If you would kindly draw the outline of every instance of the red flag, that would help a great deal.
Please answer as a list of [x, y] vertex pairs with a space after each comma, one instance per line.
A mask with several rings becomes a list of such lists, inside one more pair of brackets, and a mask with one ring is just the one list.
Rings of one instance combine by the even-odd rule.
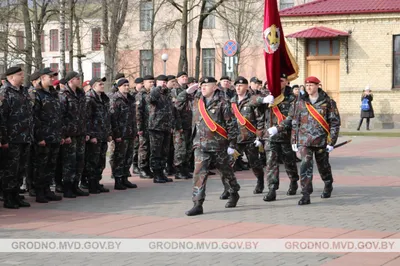
[[[265, 0], [263, 36], [264, 44], [264, 51], [266, 71], [266, 75], [268, 84], [268, 89], [275, 98], [281, 94], [280, 81], [280, 77], [281, 73], [285, 73], [288, 77], [294, 74], [297, 78], [298, 67], [291, 56], [290, 52], [287, 47], [285, 41], [279, 13], [277, 5], [277, 0]], [[293, 80], [294, 78], [289, 79]]]

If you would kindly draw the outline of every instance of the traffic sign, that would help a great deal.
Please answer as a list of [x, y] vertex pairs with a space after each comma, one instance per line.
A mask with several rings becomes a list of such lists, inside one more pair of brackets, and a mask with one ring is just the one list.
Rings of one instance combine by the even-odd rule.
[[236, 41], [232, 40], [228, 40], [225, 44], [223, 48], [223, 51], [225, 55], [229, 57], [233, 56], [237, 53], [238, 49], [238, 45]]

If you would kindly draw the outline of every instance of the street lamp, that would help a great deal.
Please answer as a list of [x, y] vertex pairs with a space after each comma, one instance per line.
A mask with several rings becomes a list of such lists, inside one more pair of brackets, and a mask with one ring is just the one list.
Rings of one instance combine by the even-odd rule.
[[168, 54], [164, 53], [163, 55], [162, 53], [161, 59], [163, 60], [164, 64], [164, 75], [166, 75], [166, 63], [168, 59]]

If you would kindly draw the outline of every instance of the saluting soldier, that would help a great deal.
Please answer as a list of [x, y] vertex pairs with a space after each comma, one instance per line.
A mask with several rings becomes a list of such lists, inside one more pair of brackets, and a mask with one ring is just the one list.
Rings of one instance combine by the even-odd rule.
[[313, 165], [313, 157], [315, 156], [316, 163], [321, 177], [325, 185], [321, 198], [331, 198], [333, 178], [331, 168], [329, 161], [329, 153], [333, 150], [338, 138], [340, 129], [340, 116], [337, 107], [336, 102], [332, 99], [319, 87], [320, 81], [318, 78], [312, 76], [305, 79], [306, 89], [306, 93], [301, 95], [300, 99], [291, 110], [291, 114], [278, 127], [272, 128], [271, 132], [275, 132], [278, 128], [278, 132], [286, 131], [292, 129], [292, 135], [291, 139], [293, 152], [299, 151], [301, 156], [300, 174], [301, 178], [302, 197], [298, 203], [300, 205], [310, 204], [310, 195], [312, 191]]
[[23, 88], [24, 73], [20, 67], [12, 67], [6, 70], [6, 80], [0, 91], [0, 124], [2, 135], [2, 146], [4, 158], [4, 164], [2, 182], [2, 187], [4, 198], [4, 208], [18, 209], [20, 207], [30, 207], [30, 204], [21, 199], [19, 195], [19, 189], [23, 181], [24, 176], [26, 175], [30, 146], [33, 141], [33, 121], [32, 110], [33, 104], [27, 90]]
[[[211, 161], [215, 162], [216, 167], [220, 172], [223, 182], [227, 185], [230, 196], [228, 201], [224, 207], [229, 208], [236, 207], [237, 203], [240, 198], [238, 192], [240, 188], [230, 164], [230, 160], [229, 156], [234, 154], [238, 133], [237, 125], [231, 110], [230, 103], [227, 101], [223, 91], [218, 88], [216, 79], [213, 77], [206, 77], [201, 82], [201, 92], [197, 93], [194, 100], [193, 109], [193, 132], [194, 136], [193, 147], [195, 150], [195, 165], [193, 185], [193, 195], [192, 199], [194, 203], [194, 207], [185, 213], [189, 216], [203, 214], [203, 203], [205, 199], [205, 193], [209, 167]], [[177, 104], [192, 100], [190, 96], [198, 89], [198, 83], [178, 94]]]

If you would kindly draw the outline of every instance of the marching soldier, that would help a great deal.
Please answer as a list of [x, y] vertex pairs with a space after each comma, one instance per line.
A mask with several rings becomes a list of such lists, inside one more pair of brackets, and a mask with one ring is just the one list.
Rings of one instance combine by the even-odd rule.
[[86, 149], [85, 153], [87, 174], [89, 186], [89, 194], [97, 194], [103, 192], [109, 192], [109, 190], [99, 183], [102, 178], [102, 173], [106, 166], [106, 155], [108, 144], [112, 139], [111, 124], [109, 111], [110, 105], [110, 100], [104, 92], [104, 82], [107, 78], [93, 78], [89, 84], [91, 89], [86, 92], [86, 106], [87, 122], [86, 126], [89, 139], [86, 145]]
[[172, 179], [164, 176], [164, 170], [166, 166], [169, 150], [172, 128], [172, 112], [173, 114], [172, 105], [172, 98], [170, 95], [166, 86], [168, 79], [165, 75], [159, 75], [156, 80], [156, 87], [152, 88], [148, 97], [148, 103], [150, 104], [148, 125], [150, 141], [150, 161], [151, 169], [154, 174], [153, 183], [159, 183], [172, 182]]
[[139, 137], [139, 143], [138, 164], [140, 171], [140, 178], [153, 178], [153, 175], [150, 170], [149, 160], [150, 158], [150, 144], [148, 128], [149, 110], [149, 105], [146, 100], [147, 96], [149, 95], [150, 91], [154, 85], [154, 76], [146, 75], [143, 79], [143, 87], [136, 96], [136, 119], [137, 129]]
[[[194, 203], [194, 207], [185, 213], [189, 216], [203, 214], [203, 203], [205, 199], [205, 193], [208, 174], [208, 169], [211, 161], [215, 162], [217, 168], [221, 174], [223, 182], [227, 184], [230, 195], [229, 199], [225, 206], [227, 208], [236, 207], [237, 203], [240, 198], [238, 192], [240, 188], [235, 176], [232, 168], [229, 163], [229, 156], [235, 153], [235, 147], [238, 134], [238, 130], [236, 122], [231, 111], [230, 103], [226, 99], [223, 91], [219, 90], [214, 77], [206, 77], [201, 82], [201, 93], [196, 93], [193, 108], [194, 141], [193, 146], [195, 150], [195, 163], [193, 195], [192, 199]], [[197, 84], [178, 94], [177, 104], [181, 104], [190, 100], [190, 95], [197, 91], [198, 86]]]
[[33, 120], [32, 111], [33, 103], [27, 91], [23, 87], [24, 73], [20, 67], [11, 67], [6, 72], [6, 80], [0, 91], [0, 123], [2, 139], [2, 146], [4, 158], [4, 163], [2, 181], [1, 179], [5, 208], [17, 209], [20, 207], [30, 207], [30, 204], [21, 199], [19, 195], [19, 188], [23, 181], [23, 177], [26, 175], [30, 146], [33, 140]]
[[48, 201], [60, 201], [62, 197], [54, 194], [50, 189], [52, 179], [55, 175], [58, 153], [59, 155], [60, 145], [64, 141], [61, 136], [62, 132], [61, 110], [61, 106], [57, 91], [52, 86], [53, 80], [57, 73], [48, 68], [44, 68], [40, 73], [40, 82], [38, 87], [34, 93], [35, 98], [34, 111], [34, 135], [35, 139], [33, 160], [34, 164], [34, 183], [36, 198], [36, 202], [41, 203], [48, 203]]
[[82, 89], [78, 88], [81, 84], [79, 73], [73, 71], [66, 74], [65, 81], [66, 79], [65, 89], [60, 91], [61, 111], [64, 132], [63, 133], [64, 143], [61, 148], [62, 152], [62, 173], [64, 198], [74, 198], [77, 196], [89, 196], [89, 192], [82, 191], [79, 187], [84, 167], [85, 153], [85, 144], [89, 137], [85, 135], [86, 131], [85, 95]]
[[[281, 156], [283, 160], [287, 174], [290, 180], [289, 190], [287, 191], [287, 195], [295, 195], [298, 188], [297, 182], [299, 179], [296, 161], [296, 156], [291, 147], [290, 140], [290, 130], [282, 131], [278, 134], [275, 135], [271, 134], [271, 129], [267, 129], [264, 133], [263, 139], [265, 139], [265, 149], [267, 153], [267, 178], [269, 190], [268, 194], [264, 197], [264, 201], [276, 201], [276, 191], [279, 187], [279, 157]], [[279, 125], [288, 115], [291, 104], [296, 98], [291, 94], [287, 95], [284, 94], [285, 91], [287, 78], [285, 74], [281, 74], [281, 88], [282, 94], [274, 100], [274, 102], [266, 112], [266, 127], [268, 128], [271, 122], [271, 116], [273, 125]], [[252, 99], [257, 99], [258, 103], [262, 103], [263, 100], [268, 98], [257, 97]]]
[[250, 167], [257, 179], [257, 184], [253, 192], [255, 194], [259, 194], [263, 192], [264, 188], [264, 175], [263, 164], [259, 156], [259, 148], [262, 144], [259, 140], [258, 136], [260, 136], [265, 126], [265, 120], [264, 111], [261, 106], [257, 108], [251, 105], [250, 102], [251, 93], [249, 91], [248, 80], [243, 77], [238, 77], [235, 81], [237, 95], [232, 98], [232, 110], [238, 122], [239, 132], [237, 143], [238, 152], [242, 154], [245, 153], [249, 163]]
[[135, 102], [133, 97], [129, 93], [129, 81], [122, 77], [117, 83], [118, 91], [114, 93], [111, 102], [110, 112], [111, 116], [112, 136], [115, 142], [115, 148], [112, 154], [112, 174], [115, 180], [115, 184], [114, 189], [119, 190], [124, 190], [127, 188], [137, 188], [137, 185], [128, 181], [129, 171], [132, 164], [133, 144], [136, 129], [135, 126]]
[[[139, 146], [139, 135], [136, 135], [134, 141], [133, 163], [133, 173], [138, 174], [140, 174], [140, 170], [138, 166], [138, 162]], [[131, 91], [131, 94], [136, 100], [136, 96], [138, 93], [143, 87], [143, 78], [140, 77], [135, 79], [135, 86], [134, 91]]]
[[303, 196], [298, 203], [299, 205], [310, 204], [310, 195], [312, 191], [313, 165], [313, 157], [315, 156], [316, 163], [321, 177], [325, 184], [321, 198], [331, 198], [333, 178], [331, 168], [329, 161], [329, 153], [333, 150], [338, 138], [340, 127], [340, 116], [335, 101], [328, 96], [319, 86], [320, 82], [318, 78], [314, 77], [309, 77], [305, 80], [306, 88], [306, 92], [295, 105], [287, 119], [277, 127], [270, 128], [271, 133], [286, 131], [292, 129], [292, 147], [293, 151], [298, 151], [301, 155], [301, 162], [300, 171], [302, 192]]

